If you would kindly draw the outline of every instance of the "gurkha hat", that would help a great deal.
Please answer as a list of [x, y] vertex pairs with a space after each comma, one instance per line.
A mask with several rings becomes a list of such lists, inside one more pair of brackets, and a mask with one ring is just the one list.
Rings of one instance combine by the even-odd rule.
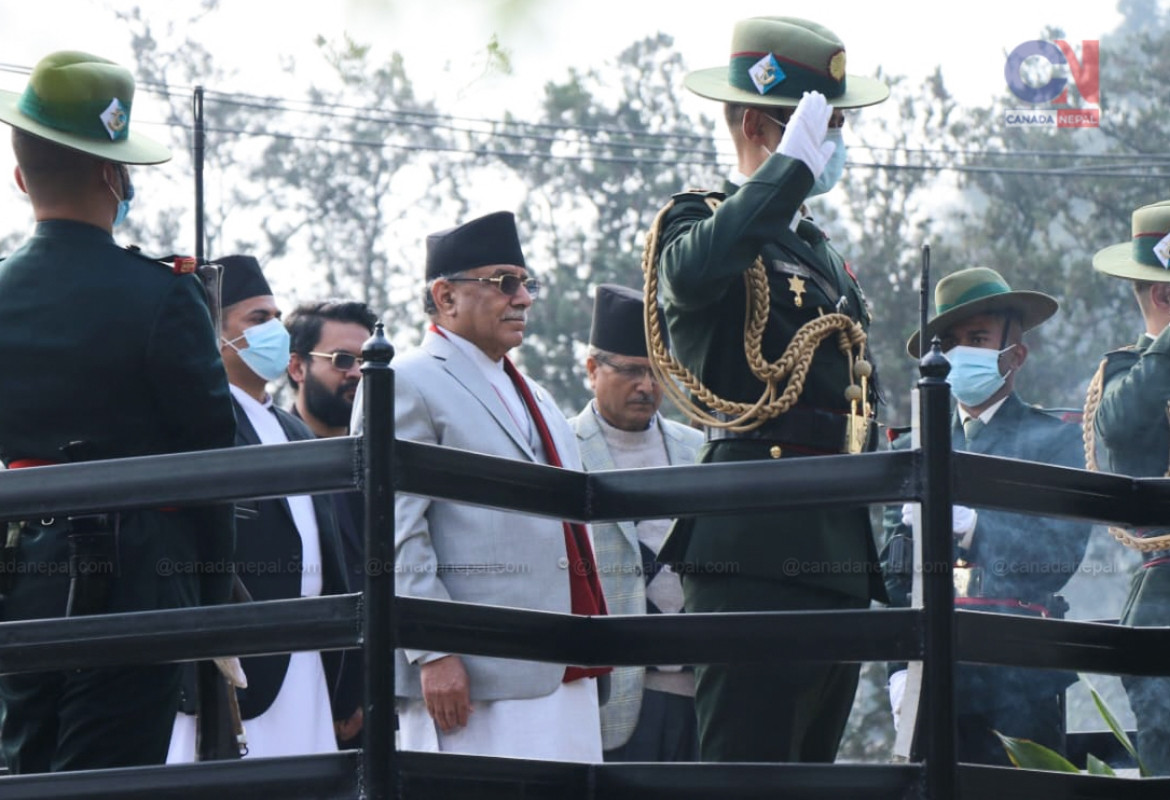
[[846, 74], [846, 51], [843, 43], [831, 30], [810, 21], [791, 17], [754, 17], [736, 23], [733, 31], [729, 65], [690, 72], [683, 83], [692, 92], [709, 99], [755, 106], [795, 107], [806, 91], [819, 91], [834, 108], [845, 109], [874, 105], [888, 99], [890, 88], [877, 79]]
[[606, 352], [631, 357], [644, 358], [648, 357], [645, 329], [645, 306], [642, 293], [633, 289], [613, 284], [600, 284], [595, 291], [593, 313], [589, 344]]
[[470, 221], [458, 226], [430, 234], [426, 241], [426, 279], [428, 280], [483, 266], [496, 265], [510, 265], [526, 268], [514, 216], [510, 211], [499, 211]]
[[134, 79], [129, 70], [105, 59], [82, 52], [60, 51], [44, 57], [33, 69], [23, 93], [0, 91], [0, 120], [28, 133], [67, 148], [89, 154], [108, 161], [126, 164], [154, 164], [169, 161], [171, 154], [168, 148], [146, 137], [131, 133], [130, 123], [135, 87]]
[[1106, 247], [1095, 254], [1092, 264], [1097, 271], [1113, 276], [1151, 282], [1170, 282], [1170, 201], [1163, 201], [1137, 208], [1132, 215], [1132, 241]]
[[[1055, 298], [1043, 293], [1026, 290], [1013, 290], [1006, 281], [996, 270], [984, 267], [976, 267], [958, 271], [941, 279], [935, 289], [935, 304], [936, 316], [928, 322], [926, 334], [928, 340], [941, 335], [959, 321], [979, 314], [1010, 311], [1019, 316], [1023, 332], [1030, 330], [1053, 316], [1060, 306]], [[915, 358], [919, 358], [919, 332], [914, 332], [907, 344], [907, 352]]]

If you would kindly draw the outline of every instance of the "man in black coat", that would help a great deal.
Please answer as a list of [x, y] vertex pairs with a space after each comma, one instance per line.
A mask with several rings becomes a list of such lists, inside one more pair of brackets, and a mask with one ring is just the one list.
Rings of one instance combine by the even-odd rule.
[[[287, 372], [289, 383], [296, 393], [290, 413], [304, 422], [317, 437], [346, 436], [349, 432], [349, 423], [361, 375], [361, 353], [364, 343], [373, 333], [378, 318], [363, 301], [332, 299], [319, 302], [303, 303], [287, 316], [285, 325], [289, 332], [291, 353]], [[366, 563], [364, 541], [364, 496], [360, 491], [331, 494], [342, 541], [351, 589], [360, 591], [364, 589]]]
[[[129, 132], [135, 81], [125, 68], [88, 54], [62, 51], [39, 61], [22, 95], [0, 92], [0, 120], [12, 125], [17, 183], [29, 196], [37, 222], [33, 235], [0, 265], [0, 396], [0, 450], [8, 468], [231, 447], [235, 429], [228, 387], [199, 280], [115, 244], [111, 229], [125, 216], [134, 193], [127, 164], [156, 164], [170, 159], [167, 148]], [[4, 621], [65, 616], [70, 592], [69, 566], [72, 555], [78, 572], [71, 615], [179, 608], [227, 600], [230, 575], [197, 570], [197, 564], [230, 559], [233, 533], [230, 505], [66, 517], [62, 515], [8, 523], [0, 595]], [[21, 773], [162, 764], [179, 696], [179, 665], [163, 664], [2, 676], [0, 683], [3, 752], [10, 770]]]
[[[342, 653], [303, 652], [241, 659], [248, 686], [237, 693], [248, 742], [248, 755], [256, 757], [280, 756], [337, 750], [333, 720], [344, 722], [360, 717], [360, 687], [353, 673], [343, 668]], [[280, 311], [255, 257], [235, 255], [221, 258], [223, 315], [221, 345], [237, 420], [236, 446], [264, 445], [314, 439], [312, 432], [301, 421], [273, 404], [266, 385], [284, 374], [289, 362], [289, 335], [280, 320]], [[349, 589], [331, 501], [327, 495], [299, 496], [237, 502], [237, 530], [236, 571], [254, 601], [261, 601], [346, 593]], [[183, 715], [178, 719], [168, 761], [190, 760], [194, 753], [194, 722]]]

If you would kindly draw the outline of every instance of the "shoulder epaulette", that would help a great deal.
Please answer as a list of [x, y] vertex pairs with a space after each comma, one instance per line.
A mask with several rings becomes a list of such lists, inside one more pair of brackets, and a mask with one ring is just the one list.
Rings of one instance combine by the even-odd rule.
[[142, 252], [141, 248], [136, 245], [128, 245], [124, 248], [129, 252], [146, 260], [164, 267], [176, 275], [191, 274], [196, 272], [197, 264], [195, 257], [175, 254], [162, 257], [151, 257]]
[[1140, 359], [1141, 353], [1137, 350], [1136, 346], [1130, 345], [1107, 353], [1103, 356], [1105, 377], [1107, 380], [1119, 372], [1130, 368]]

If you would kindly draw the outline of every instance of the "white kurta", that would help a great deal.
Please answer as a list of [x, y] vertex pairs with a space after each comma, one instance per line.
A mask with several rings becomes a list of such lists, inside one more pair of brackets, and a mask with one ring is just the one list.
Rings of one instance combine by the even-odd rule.
[[449, 734], [439, 731], [422, 700], [399, 700], [399, 749], [519, 758], [582, 762], [602, 762], [599, 713], [596, 678], [585, 678], [561, 684], [551, 695], [537, 698], [473, 702], [467, 726]]
[[[398, 700], [399, 726], [398, 739], [400, 749], [520, 758], [599, 763], [602, 759], [599, 711], [596, 678], [587, 678], [560, 685], [545, 697], [473, 702], [467, 726], [449, 734], [439, 731], [422, 700]], [[442, 334], [480, 370], [500, 398], [517, 428], [533, 449], [538, 461], [547, 463], [547, 458], [537, 430], [520, 394], [504, 370], [503, 361], [492, 361], [476, 345], [445, 329]]]
[[[333, 752], [337, 750], [327, 683], [319, 651], [291, 653], [287, 671], [280, 689], [271, 706], [259, 716], [244, 723], [248, 746], [248, 757], [272, 757], [324, 752]], [[302, 560], [301, 597], [320, 596], [323, 587], [321, 551], [315, 513], [311, 497], [300, 495], [287, 498], [302, 544]], [[261, 404], [233, 385], [231, 390], [263, 444], [284, 443], [288, 440], [275, 415], [270, 411], [271, 401]], [[180, 713], [176, 718], [166, 763], [185, 763], [195, 761], [196, 720], [194, 716]]]

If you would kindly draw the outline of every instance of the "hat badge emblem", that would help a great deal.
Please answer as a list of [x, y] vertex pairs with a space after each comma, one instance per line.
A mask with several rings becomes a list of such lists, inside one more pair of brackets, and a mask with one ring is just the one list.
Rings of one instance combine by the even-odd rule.
[[828, 69], [830, 76], [835, 80], [839, 81], [844, 79], [846, 72], [846, 58], [844, 50], [838, 50], [830, 59]]
[[113, 98], [108, 107], [99, 115], [103, 124], [112, 141], [126, 130], [129, 116], [125, 107], [117, 98]]

